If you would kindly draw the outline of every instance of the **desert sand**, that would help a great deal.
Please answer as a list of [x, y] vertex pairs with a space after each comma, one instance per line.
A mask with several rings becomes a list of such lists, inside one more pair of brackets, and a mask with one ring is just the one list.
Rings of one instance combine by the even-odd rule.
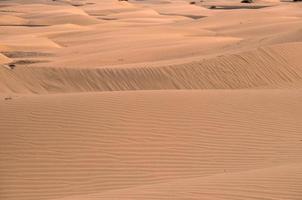
[[256, 0], [251, 4], [233, 0], [132, 0], [126, 1], [108, 0], [0, 0], [0, 200], [157, 200], [302, 200], [302, 3], [276, 0]]

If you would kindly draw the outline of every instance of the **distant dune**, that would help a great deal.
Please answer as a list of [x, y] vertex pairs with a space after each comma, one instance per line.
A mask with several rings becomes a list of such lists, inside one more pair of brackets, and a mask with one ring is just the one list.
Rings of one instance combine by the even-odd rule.
[[14, 93], [36, 93], [41, 94], [98, 91], [156, 90], [173, 89], [240, 89], [263, 88], [300, 88], [302, 85], [302, 70], [300, 66], [302, 59], [300, 53], [302, 50], [302, 43], [288, 43], [280, 45], [262, 48], [252, 51], [218, 57], [201, 61], [196, 61], [184, 64], [156, 67], [150, 67], [146, 64], [141, 66], [133, 67], [79, 68], [64, 68], [36, 67], [18, 68], [11, 70], [4, 68], [0, 69], [1, 85], [0, 91]]
[[302, 3], [261, 0], [246, 4], [233, 0], [202, 1], [172, 0], [131, 0], [127, 1], [109, 0], [0, 0], [0, 199], [7, 200], [163, 200], [203, 199], [215, 200], [302, 200], [302, 194], [302, 30]]

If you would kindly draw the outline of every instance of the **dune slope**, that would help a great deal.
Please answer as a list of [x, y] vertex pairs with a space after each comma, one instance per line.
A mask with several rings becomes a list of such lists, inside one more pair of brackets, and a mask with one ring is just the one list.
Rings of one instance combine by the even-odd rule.
[[20, 93], [53, 93], [74, 92], [97, 91], [141, 90], [178, 89], [225, 89], [268, 88], [301, 87], [302, 77], [302, 72], [300, 66], [302, 59], [299, 53], [302, 49], [301, 43], [289, 43], [286, 44], [263, 48], [254, 51], [224, 56], [212, 59], [176, 65], [157, 67], [152, 67], [144, 66], [140, 67], [98, 68], [50, 68], [38, 67], [17, 68], [10, 70], [4, 68], [0, 69], [0, 81], [3, 85], [0, 89], [1, 92]]
[[[194, 193], [197, 187], [214, 192], [211, 184], [216, 183], [216, 174], [223, 190], [210, 198], [230, 198], [238, 193], [243, 193], [236, 198], [245, 200], [244, 196], [260, 198], [264, 190], [253, 187], [249, 190], [240, 186], [240, 181], [252, 185], [257, 183], [266, 187], [271, 184], [266, 194], [275, 193], [297, 197], [301, 187], [301, 176], [297, 176], [294, 180], [284, 179], [282, 174], [278, 175], [278, 169], [287, 176], [292, 176], [291, 165], [300, 174], [301, 147], [301, 92], [296, 90], [288, 91], [279, 90], [263, 91], [227, 91], [178, 91], [122, 92], [40, 96], [31, 96], [15, 97], [11, 100], [2, 100], [0, 104], [0, 127], [6, 133], [1, 135], [1, 194], [3, 199], [51, 199], [74, 195], [106, 192], [113, 190], [171, 181], [171, 186], [173, 190], [187, 182], [173, 180], [197, 178], [197, 183], [192, 182], [193, 186], [183, 187], [183, 194]], [[164, 187], [159, 186], [160, 190], [154, 189], [159, 196], [153, 195], [148, 186], [142, 188], [142, 193], [131, 192], [127, 194], [138, 195], [146, 195], [146, 199], [161, 199], [170, 194], [169, 184]], [[276, 175], [273, 181], [266, 180], [255, 171], [256, 178], [253, 171], [245, 173], [247, 171], [284, 165], [284, 168], [276, 168]], [[113, 198], [124, 198], [122, 190], [120, 194], [112, 191]], [[285, 187], [282, 194], [277, 188]], [[244, 176], [255, 178], [245, 180]], [[230, 183], [227, 177], [232, 177]], [[205, 181], [202, 177], [208, 177]]]

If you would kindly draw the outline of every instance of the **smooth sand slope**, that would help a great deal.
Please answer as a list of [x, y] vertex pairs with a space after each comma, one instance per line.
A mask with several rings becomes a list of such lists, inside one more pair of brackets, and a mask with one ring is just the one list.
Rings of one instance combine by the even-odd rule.
[[[18, 97], [10, 101], [1, 101], [1, 116], [0, 123], [6, 134], [1, 134], [1, 150], [3, 162], [1, 166], [1, 193], [4, 199], [52, 199], [71, 195], [90, 194], [111, 199], [155, 199], [170, 198], [181, 199], [186, 198], [198, 199], [207, 197], [209, 199], [254, 199], [266, 197], [270, 199], [285, 197], [292, 199], [300, 199], [302, 183], [301, 162], [301, 133], [302, 129], [301, 106], [302, 95], [300, 91], [285, 91], [281, 90], [267, 91], [263, 90], [243, 91], [177, 91], [123, 92], [41, 96]], [[83, 197], [77, 199], [87, 199]]]
[[184, 0], [146, 0], [142, 1], [92, 0], [0, 0], [0, 199], [11, 200], [159, 200], [163, 199], [230, 200], [302, 200], [302, 20], [301, 3], [258, 0], [251, 4], [243, 4], [234, 0], [198, 1], [194, 4]]

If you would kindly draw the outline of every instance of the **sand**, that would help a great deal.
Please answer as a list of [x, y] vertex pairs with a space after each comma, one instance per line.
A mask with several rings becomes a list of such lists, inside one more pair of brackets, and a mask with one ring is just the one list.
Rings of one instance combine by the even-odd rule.
[[230, 200], [302, 200], [302, 70], [302, 4], [272, 0], [258, 0], [251, 4], [245, 4], [232, 0], [201, 1], [171, 0], [118, 1], [114, 0], [0, 0], [0, 199], [11, 200], [106, 200], [110, 199], [139, 200], [183, 199]]

